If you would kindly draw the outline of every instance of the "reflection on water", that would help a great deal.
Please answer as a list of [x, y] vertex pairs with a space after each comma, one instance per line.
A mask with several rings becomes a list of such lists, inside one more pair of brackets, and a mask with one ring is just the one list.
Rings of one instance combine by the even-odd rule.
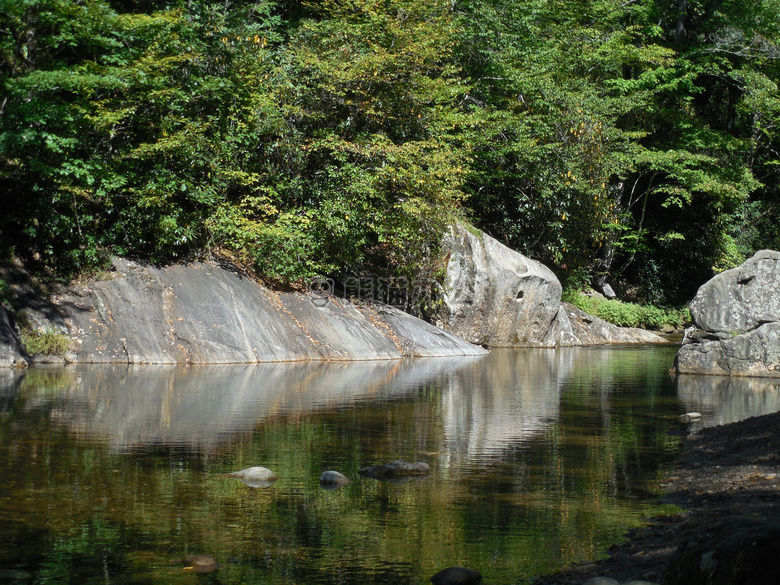
[[703, 418], [689, 425], [692, 431], [706, 427], [731, 423], [751, 417], [780, 411], [780, 379], [754, 378], [715, 376], [696, 376], [685, 374], [677, 376], [677, 389], [678, 395], [688, 412], [700, 412]]
[[[457, 564], [477, 568], [490, 583], [511, 583], [574, 561], [596, 557], [629, 528], [653, 512], [654, 484], [659, 466], [673, 459], [685, 429], [677, 415], [694, 410], [705, 415], [697, 425], [716, 424], [780, 409], [772, 382], [669, 376], [675, 347], [494, 350], [486, 357], [343, 363], [308, 363], [194, 367], [146, 366], [55, 368], [0, 372], [0, 560], [0, 571], [15, 571], [20, 580], [39, 583], [193, 583], [195, 579], [219, 583], [319, 584], [424, 583], [441, 568]], [[432, 472], [419, 481], [384, 483], [358, 474], [358, 469], [399, 459], [427, 462]], [[259, 466], [272, 470], [279, 479], [260, 489], [225, 476], [229, 472]], [[349, 480], [338, 489], [324, 490], [319, 480], [325, 470], [339, 471]], [[186, 571], [183, 558], [204, 555], [216, 562], [207, 572]]]

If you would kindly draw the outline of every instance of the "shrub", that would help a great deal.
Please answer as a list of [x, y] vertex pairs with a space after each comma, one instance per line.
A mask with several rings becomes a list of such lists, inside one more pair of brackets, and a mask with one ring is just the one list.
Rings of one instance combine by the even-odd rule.
[[595, 297], [583, 294], [578, 291], [566, 290], [563, 296], [563, 300], [572, 304], [586, 312], [618, 326], [625, 327], [635, 327], [658, 330], [666, 326], [677, 328], [683, 327], [690, 322], [690, 315], [687, 308], [682, 309], [659, 307], [606, 299], [602, 297]]
[[31, 355], [52, 355], [63, 356], [71, 347], [71, 339], [66, 335], [59, 333], [53, 329], [48, 328], [41, 331], [37, 330], [26, 329], [22, 330], [21, 335], [22, 343], [27, 353]]

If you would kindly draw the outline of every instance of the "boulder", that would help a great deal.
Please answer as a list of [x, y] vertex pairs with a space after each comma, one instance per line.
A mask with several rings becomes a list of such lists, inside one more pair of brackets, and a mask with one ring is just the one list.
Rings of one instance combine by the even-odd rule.
[[700, 288], [690, 304], [691, 317], [698, 328], [704, 331], [720, 335], [730, 336], [754, 331], [764, 324], [780, 322], [780, 252], [767, 250], [758, 252], [739, 267], [718, 274]]
[[686, 330], [682, 346], [675, 359], [675, 370], [680, 373], [767, 377], [780, 377], [780, 252], [764, 250], [759, 252], [739, 267], [719, 274], [703, 285], [689, 305], [694, 326]]
[[444, 296], [439, 321], [442, 328], [475, 344], [492, 347], [546, 347], [634, 343], [666, 343], [662, 337], [642, 330], [617, 327], [561, 302], [562, 285], [550, 268], [507, 247], [488, 235], [458, 224], [451, 227], [443, 242], [443, 250], [447, 259]]
[[448, 256], [442, 321], [445, 329], [473, 343], [488, 346], [555, 346], [557, 341], [557, 330], [562, 288], [558, 279], [547, 267], [516, 252], [484, 233], [473, 233], [463, 225], [459, 224], [452, 227], [443, 242], [443, 249]]

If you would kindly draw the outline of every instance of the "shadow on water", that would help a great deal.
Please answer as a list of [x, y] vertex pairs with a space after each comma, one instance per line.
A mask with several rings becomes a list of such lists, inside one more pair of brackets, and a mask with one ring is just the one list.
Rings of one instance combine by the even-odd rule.
[[[704, 415], [697, 427], [779, 410], [776, 382], [669, 376], [674, 347], [495, 350], [485, 357], [366, 362], [263, 364], [248, 366], [87, 366], [0, 372], [0, 567], [32, 583], [190, 583], [194, 582], [311, 584], [422, 583], [445, 566], [462, 565], [479, 569], [486, 583], [512, 583], [574, 561], [596, 558], [628, 529], [655, 512], [653, 491], [659, 468], [674, 458], [686, 429], [677, 416], [693, 409]], [[406, 482], [383, 482], [360, 476], [359, 469], [397, 459], [426, 462], [431, 475]], [[269, 467], [280, 479], [255, 489], [223, 474], [255, 466]], [[336, 470], [351, 480], [336, 490], [322, 489], [319, 479], [324, 470]], [[215, 561], [209, 572], [186, 571], [181, 560], [202, 554]]]

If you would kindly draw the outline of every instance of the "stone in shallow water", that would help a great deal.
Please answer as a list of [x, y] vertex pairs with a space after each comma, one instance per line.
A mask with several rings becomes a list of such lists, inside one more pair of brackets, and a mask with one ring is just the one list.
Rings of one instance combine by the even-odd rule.
[[482, 578], [481, 574], [477, 571], [472, 569], [461, 567], [450, 567], [440, 571], [431, 577], [430, 580], [434, 585], [475, 585], [481, 582]]
[[402, 460], [397, 460], [386, 464], [367, 467], [357, 471], [362, 475], [376, 479], [391, 479], [409, 476], [422, 476], [430, 474], [430, 469], [427, 463], [423, 462], [410, 463]]
[[347, 477], [337, 471], [327, 470], [322, 473], [319, 480], [321, 485], [324, 489], [337, 489], [351, 482]]
[[226, 477], [238, 479], [250, 487], [270, 487], [278, 478], [274, 472], [264, 467], [257, 466], [234, 472], [223, 474]]
[[679, 420], [684, 423], [687, 423], [702, 419], [702, 414], [695, 412], [689, 412], [679, 416]]
[[200, 573], [209, 573], [220, 567], [215, 558], [208, 555], [197, 554], [188, 556], [184, 558], [185, 570], [191, 570]]

